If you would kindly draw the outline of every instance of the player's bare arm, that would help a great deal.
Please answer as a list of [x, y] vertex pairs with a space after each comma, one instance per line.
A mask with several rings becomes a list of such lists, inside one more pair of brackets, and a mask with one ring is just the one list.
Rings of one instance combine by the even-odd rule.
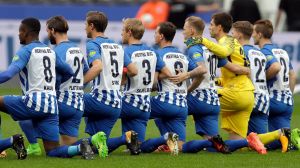
[[165, 66], [166, 67], [163, 67], [158, 76], [158, 80], [167, 79], [165, 78], [170, 78], [172, 75], [169, 69]]
[[[195, 78], [195, 79], [199, 77], [200, 79], [206, 72], [207, 74], [207, 69], [204, 63], [199, 63], [201, 62], [197, 63], [198, 67], [194, 69], [193, 70], [188, 72], [180, 73], [177, 75], [170, 77], [170, 81], [171, 81], [175, 84], [177, 84], [190, 78]], [[197, 87], [199, 85], [198, 83]]]
[[224, 67], [230, 71], [238, 75], [249, 75], [250, 73], [250, 68], [241, 66], [236, 64], [230, 63], [232, 62], [227, 62], [227, 63]]
[[294, 93], [294, 89], [296, 84], [296, 80], [297, 78], [296, 74], [294, 70], [290, 70], [289, 73], [289, 84], [291, 92]]
[[277, 62], [273, 63], [267, 70], [266, 73], [266, 77], [267, 79], [271, 79], [275, 77], [280, 71], [281, 70], [281, 66], [279, 62]]
[[127, 67], [127, 75], [130, 77], [136, 76], [138, 74], [138, 70], [135, 64], [134, 63], [130, 63]]
[[92, 66], [84, 76], [84, 82], [85, 84], [89, 82], [95, 78], [95, 77], [99, 75], [102, 70], [103, 66], [102, 67], [102, 62], [100, 60], [96, 60], [92, 62]]

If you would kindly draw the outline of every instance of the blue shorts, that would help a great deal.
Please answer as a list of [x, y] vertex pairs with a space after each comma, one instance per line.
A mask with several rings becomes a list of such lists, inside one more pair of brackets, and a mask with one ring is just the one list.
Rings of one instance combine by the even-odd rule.
[[78, 137], [78, 132], [81, 120], [83, 113], [84, 112], [80, 110], [70, 106], [64, 103], [58, 102], [59, 116], [59, 131], [61, 135], [65, 135], [73, 137]]
[[4, 96], [4, 103], [5, 107], [7, 110], [8, 114], [10, 114], [13, 119], [17, 121], [28, 120], [32, 120], [32, 122], [34, 129], [36, 135], [46, 141], [60, 142], [59, 141], [59, 119], [57, 114], [54, 114], [37, 112], [34, 110], [27, 107], [22, 100], [22, 96]]
[[258, 108], [254, 108], [251, 114], [250, 119], [248, 125], [248, 134], [252, 132], [254, 132], [260, 134], [267, 133], [268, 131], [268, 115], [263, 113], [264, 112], [259, 111]]
[[146, 112], [141, 110], [138, 108], [134, 107], [128, 103], [124, 101], [122, 103], [122, 108], [121, 117], [120, 115], [122, 126], [122, 130], [123, 134], [128, 131], [132, 130], [138, 133], [138, 139], [140, 142], [144, 142], [147, 124], [148, 121], [150, 116], [150, 112]]
[[93, 98], [91, 94], [84, 94], [83, 98], [85, 106], [84, 107], [84, 112], [83, 116], [87, 118], [85, 118], [86, 125], [85, 132], [92, 136], [93, 135], [100, 131], [104, 131], [108, 138], [114, 125], [119, 117], [121, 112], [121, 108], [116, 108], [102, 103], [100, 102], [95, 98]]
[[188, 114], [193, 116], [195, 122], [196, 132], [198, 134], [202, 136], [204, 135], [213, 136], [218, 134], [218, 119], [220, 111], [220, 107], [221, 106], [208, 104], [189, 94], [187, 97], [188, 110]]
[[269, 132], [282, 128], [290, 128], [290, 123], [293, 110], [293, 106], [288, 105], [282, 102], [280, 102], [274, 99], [270, 99], [270, 109], [268, 121]]
[[176, 105], [163, 102], [159, 101], [158, 99], [152, 98], [151, 99], [151, 111], [150, 118], [155, 119], [155, 122], [160, 131], [161, 135], [163, 135], [167, 132], [173, 132], [179, 135], [179, 140], [181, 141], [185, 141], [186, 139], [186, 121], [188, 112], [188, 108], [186, 107], [180, 107]]

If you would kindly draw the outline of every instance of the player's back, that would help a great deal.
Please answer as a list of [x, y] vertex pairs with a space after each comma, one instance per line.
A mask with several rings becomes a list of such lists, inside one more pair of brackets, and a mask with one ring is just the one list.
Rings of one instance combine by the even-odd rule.
[[[80, 48], [78, 47], [73, 43], [69, 41], [65, 41], [57, 45], [54, 50], [57, 56], [58, 57], [59, 57], [69, 65], [72, 69], [74, 73], [74, 76], [63, 83], [60, 83], [60, 81], [57, 81], [57, 93], [58, 101], [61, 102], [78, 109], [83, 110], [83, 102], [82, 98], [83, 94], [83, 74], [85, 70], [86, 72], [88, 68], [86, 63], [82, 52]], [[59, 79], [63, 78], [62, 74], [57, 73], [57, 79]]]
[[266, 72], [267, 60], [265, 55], [260, 51], [253, 46], [249, 45], [245, 45], [243, 46], [245, 54], [248, 58], [250, 62], [251, 78], [253, 84], [255, 88], [255, 93], [259, 93], [266, 94], [268, 93], [266, 81]]
[[264, 113], [268, 113], [269, 103], [269, 95], [267, 87], [266, 78], [267, 59], [265, 55], [259, 50], [253, 46], [251, 45], [245, 45], [243, 46], [245, 54], [249, 60], [250, 61], [251, 79], [255, 89], [254, 94], [255, 92], [255, 102], [254, 107], [255, 107], [260, 111]]
[[[100, 58], [103, 66], [103, 68], [99, 76], [98, 76], [93, 80], [93, 84], [92, 91], [93, 97], [96, 97], [100, 101], [106, 104], [111, 106], [121, 108], [121, 95], [120, 90], [124, 61], [124, 51], [121, 45], [117, 44], [113, 40], [103, 37], [97, 37], [97, 38], [88, 42], [87, 45], [92, 45], [96, 47], [97, 52], [99, 52], [101, 56]], [[88, 53], [89, 57], [92, 53]], [[90, 60], [88, 64], [91, 64]]]
[[[254, 90], [254, 88], [251, 81], [247, 76], [248, 75], [238, 75], [234, 73], [223, 67], [221, 69], [221, 76], [223, 80], [223, 87], [228, 88], [232, 90], [241, 91]], [[230, 45], [230, 46], [233, 50], [232, 54], [227, 57], [228, 61], [241, 66], [248, 66], [249, 62], [244, 54], [244, 52], [243, 48], [237, 40], [230, 36], [223, 36], [219, 41], [220, 44], [224, 44], [226, 43]]]
[[[174, 84], [174, 83], [167, 79], [163, 79], [163, 80], [158, 81], [158, 94], [155, 98], [163, 102], [165, 102], [171, 104], [176, 104], [177, 106], [186, 107], [186, 102], [187, 86], [186, 81], [184, 81], [178, 84]], [[186, 72], [190, 69], [191, 65], [191, 60], [180, 52], [179, 51], [176, 47], [170, 46], [168, 46], [161, 49], [157, 50], [158, 56], [162, 58], [162, 59], [165, 63], [166, 66], [170, 71], [172, 75], [176, 75], [181, 72]], [[193, 68], [196, 67], [195, 62]]]
[[194, 59], [197, 57], [202, 57], [203, 62], [208, 71], [204, 76], [204, 77], [200, 84], [191, 94], [196, 97], [201, 101], [203, 101], [209, 104], [218, 105], [219, 105], [219, 100], [215, 86], [215, 84], [214, 80], [216, 76], [216, 71], [218, 64], [219, 60], [216, 55], [209, 51], [205, 46], [201, 45], [195, 45], [188, 48], [188, 55], [194, 57]]
[[276, 77], [267, 81], [268, 88], [270, 93], [270, 98], [273, 98], [277, 100], [277, 101], [281, 101], [285, 103], [286, 104], [292, 105], [293, 103], [292, 93], [290, 89], [289, 82], [289, 71], [293, 68], [290, 61], [288, 54], [286, 51], [273, 44], [267, 44], [260, 50], [266, 55], [267, 59], [270, 57], [274, 56], [281, 65], [281, 68], [279, 72], [276, 76]]
[[134, 44], [125, 48], [125, 54], [129, 56], [131, 60], [136, 66], [138, 70], [138, 74], [132, 77], [128, 77], [124, 92], [125, 96], [124, 100], [129, 103], [136, 107], [140, 108], [140, 109], [145, 111], [149, 111], [150, 107], [150, 95], [152, 88], [154, 80], [156, 66], [157, 60], [157, 56], [154, 50], [151, 48], [143, 44]]
[[28, 55], [27, 60], [28, 61], [26, 67], [21, 70], [20, 75], [20, 81], [22, 89], [24, 96], [23, 100], [26, 105], [30, 108], [36, 111], [48, 113], [57, 113], [56, 98], [55, 88], [56, 74], [55, 68], [56, 64], [56, 57], [54, 51], [44, 44], [38, 41], [35, 41], [21, 48], [17, 54], [20, 58], [18, 59], [26, 59], [24, 56]]

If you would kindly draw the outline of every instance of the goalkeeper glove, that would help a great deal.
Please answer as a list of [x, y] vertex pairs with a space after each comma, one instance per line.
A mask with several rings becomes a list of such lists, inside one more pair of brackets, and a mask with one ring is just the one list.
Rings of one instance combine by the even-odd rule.
[[202, 44], [203, 38], [201, 37], [190, 37], [192, 38], [187, 38], [189, 39], [185, 40], [184, 44], [185, 43], [188, 48], [194, 45], [201, 44]]

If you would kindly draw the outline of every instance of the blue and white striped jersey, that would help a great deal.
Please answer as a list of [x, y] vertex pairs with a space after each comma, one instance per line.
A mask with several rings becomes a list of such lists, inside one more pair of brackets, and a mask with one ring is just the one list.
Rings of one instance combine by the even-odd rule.
[[124, 101], [130, 104], [134, 107], [138, 108], [143, 111], [150, 112], [150, 95], [152, 88], [153, 83], [155, 74], [155, 71], [160, 71], [165, 65], [163, 61], [157, 55], [153, 49], [143, 44], [132, 44], [125, 48], [125, 56], [126, 58], [123, 66], [127, 67], [130, 63], [134, 63], [138, 69], [138, 73], [136, 76], [127, 78], [127, 82], [125, 87], [123, 101]]
[[[166, 65], [166, 66], [170, 71], [172, 75], [176, 75], [180, 72], [187, 72], [197, 67], [197, 64], [194, 62], [188, 57], [187, 57], [180, 52], [179, 51], [176, 47], [170, 46], [168, 46], [157, 50], [158, 56], [158, 57], [163, 58], [162, 59]], [[187, 96], [187, 86], [186, 81], [176, 85], [167, 79], [162, 79], [164, 80], [158, 81], [158, 95], [153, 98], [160, 100], [159, 101], [171, 104], [174, 104], [181, 107], [187, 107], [186, 94]]]
[[22, 47], [13, 58], [13, 64], [20, 68], [21, 72], [19, 73], [21, 86], [23, 94], [23, 100], [27, 107], [38, 112], [43, 112], [45, 113], [58, 114], [56, 94], [55, 89], [56, 74], [56, 70], [63, 73], [67, 71], [69, 75], [73, 73], [69, 66], [62, 61], [61, 59], [57, 58], [53, 50], [52, 50], [44, 44], [38, 41], [34, 41], [29, 44]]
[[121, 94], [120, 89], [123, 70], [124, 60], [124, 51], [122, 46], [107, 38], [103, 37], [97, 37], [97, 38], [88, 42], [86, 47], [87, 51], [87, 57], [88, 63], [90, 66], [94, 60], [98, 59], [102, 61], [103, 69], [99, 76], [96, 77], [93, 81], [93, 86], [91, 92], [92, 96], [100, 102], [113, 107], [117, 108], [121, 108]]
[[216, 71], [217, 67], [221, 67], [225, 65], [228, 61], [225, 59], [220, 59], [207, 49], [205, 46], [201, 45], [193, 45], [187, 49], [187, 56], [192, 60], [197, 63], [199, 62], [203, 62], [208, 70], [208, 74], [207, 72], [204, 76], [204, 78], [199, 86], [192, 92], [190, 93], [195, 97], [196, 97], [201, 101], [205, 102], [208, 104], [216, 105], [220, 105], [220, 104], [217, 92], [215, 86], [214, 78], [216, 77]]
[[268, 62], [266, 56], [259, 50], [253, 46], [251, 45], [244, 45], [243, 47], [246, 58], [247, 56], [250, 62], [251, 76], [251, 78], [252, 82], [255, 88], [254, 95], [255, 99], [254, 108], [255, 108], [261, 112], [267, 114], [269, 113], [269, 108], [270, 100], [268, 91], [267, 87], [266, 72]]
[[289, 82], [289, 71], [293, 69], [288, 55], [286, 51], [280, 48], [273, 44], [265, 44], [261, 50], [264, 55], [266, 56], [268, 61], [270, 60], [274, 60], [275, 61], [270, 61], [271, 63], [267, 65], [267, 69], [273, 62], [278, 61], [281, 65], [281, 69], [280, 71], [275, 78], [271, 79], [267, 81], [267, 85], [269, 90], [270, 98], [284, 103], [289, 105], [293, 105], [293, 98], [292, 93], [290, 89]]
[[63, 76], [59, 73], [57, 73], [57, 80], [56, 84], [57, 92], [57, 97], [58, 101], [72, 107], [81, 110], [82, 112], [84, 107], [83, 100], [83, 75], [87, 70], [88, 72], [88, 67], [82, 52], [80, 48], [79, 48], [73, 43], [69, 41], [65, 41], [57, 45], [54, 49], [55, 52], [57, 57], [59, 57], [68, 64], [69, 64], [75, 74], [74, 75], [74, 76], [63, 83], [60, 82], [60, 80]]

